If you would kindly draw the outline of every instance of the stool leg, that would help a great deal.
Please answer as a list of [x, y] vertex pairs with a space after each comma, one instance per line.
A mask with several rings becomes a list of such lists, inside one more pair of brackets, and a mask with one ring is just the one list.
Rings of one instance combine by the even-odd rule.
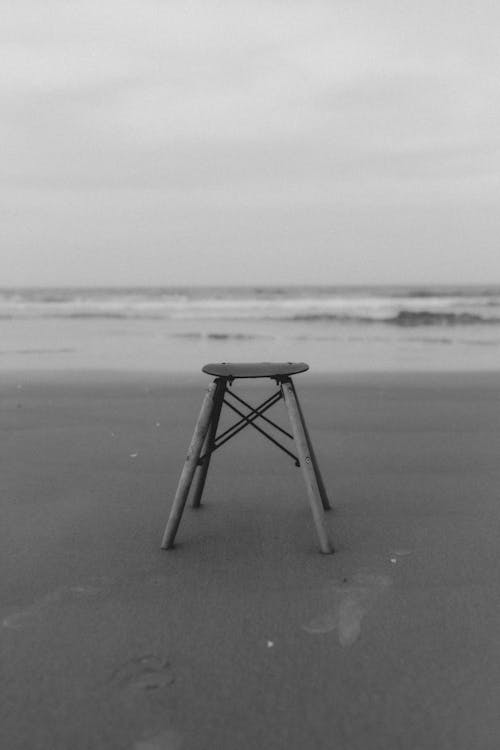
[[214, 446], [221, 411], [226, 388], [226, 379], [216, 379], [217, 387], [214, 398], [209, 430], [204, 445], [205, 453], [205, 457], [195, 477], [192, 501], [192, 508], [199, 508], [201, 504], [201, 499], [204, 488]]
[[282, 384], [284, 398], [289, 415], [298, 454], [307, 490], [313, 518], [318, 536], [321, 552], [325, 554], [333, 553], [333, 551], [325, 524], [322, 505], [315, 474], [310, 454], [309, 447], [300, 412], [291, 380], [285, 380]]
[[314, 471], [318, 487], [324, 510], [328, 511], [332, 509], [332, 506], [328, 497], [318, 463], [303, 413], [302, 408], [293, 381], [290, 380], [297, 404], [298, 409], [304, 430]]
[[177, 489], [161, 544], [161, 549], [168, 549], [172, 547], [182, 515], [204, 441], [208, 430], [210, 417], [212, 412], [215, 393], [217, 386], [215, 380], [207, 390], [194, 431], [186, 459], [179, 481]]

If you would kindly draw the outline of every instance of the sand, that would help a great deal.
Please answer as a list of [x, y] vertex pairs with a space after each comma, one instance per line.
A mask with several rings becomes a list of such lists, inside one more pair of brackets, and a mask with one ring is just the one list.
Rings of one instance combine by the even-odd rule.
[[370, 375], [318, 381], [311, 375], [297, 376], [296, 382], [334, 509], [327, 520], [337, 550], [333, 556], [320, 555], [299, 468], [249, 429], [214, 456], [201, 510], [185, 512], [174, 551], [160, 551], [159, 544], [206, 381], [201, 377], [186, 385], [155, 376], [12, 374], [1, 377], [1, 498], [3, 515], [1, 549], [2, 748], [9, 750], [96, 750], [103, 748], [142, 750], [328, 749], [353, 750], [496, 749], [500, 741], [500, 554], [500, 387], [497, 375]]

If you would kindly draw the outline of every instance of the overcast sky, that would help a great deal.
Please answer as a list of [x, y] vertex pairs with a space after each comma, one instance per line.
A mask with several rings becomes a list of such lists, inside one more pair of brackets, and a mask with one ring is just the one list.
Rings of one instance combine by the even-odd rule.
[[178, 2], [174, 0], [0, 0], [1, 285], [23, 284], [348, 283], [500, 282], [500, 5], [497, 1], [377, 0], [267, 0]]

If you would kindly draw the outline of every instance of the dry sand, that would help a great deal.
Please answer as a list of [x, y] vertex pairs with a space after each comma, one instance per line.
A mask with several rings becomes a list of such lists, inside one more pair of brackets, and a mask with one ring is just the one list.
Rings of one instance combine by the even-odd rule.
[[159, 544], [206, 380], [184, 385], [155, 377], [10, 375], [1, 380], [1, 495], [3, 516], [1, 548], [2, 749], [11, 750], [229, 750], [244, 749], [415, 750], [496, 750], [500, 743], [500, 462], [500, 389], [497, 375], [399, 375], [341, 378], [321, 383], [309, 375], [295, 378], [334, 509], [327, 517], [337, 551], [332, 557], [319, 554], [299, 468], [248, 429], [213, 458], [202, 510], [186, 510], [174, 551], [161, 552]]

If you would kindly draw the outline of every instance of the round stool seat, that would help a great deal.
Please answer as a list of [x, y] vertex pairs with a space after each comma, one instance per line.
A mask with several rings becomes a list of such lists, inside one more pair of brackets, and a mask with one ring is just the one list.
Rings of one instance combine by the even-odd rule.
[[301, 362], [297, 363], [293, 362], [269, 362], [227, 363], [210, 363], [205, 365], [201, 370], [206, 374], [233, 379], [238, 378], [269, 378], [289, 376], [307, 371], [309, 367], [308, 363]]

